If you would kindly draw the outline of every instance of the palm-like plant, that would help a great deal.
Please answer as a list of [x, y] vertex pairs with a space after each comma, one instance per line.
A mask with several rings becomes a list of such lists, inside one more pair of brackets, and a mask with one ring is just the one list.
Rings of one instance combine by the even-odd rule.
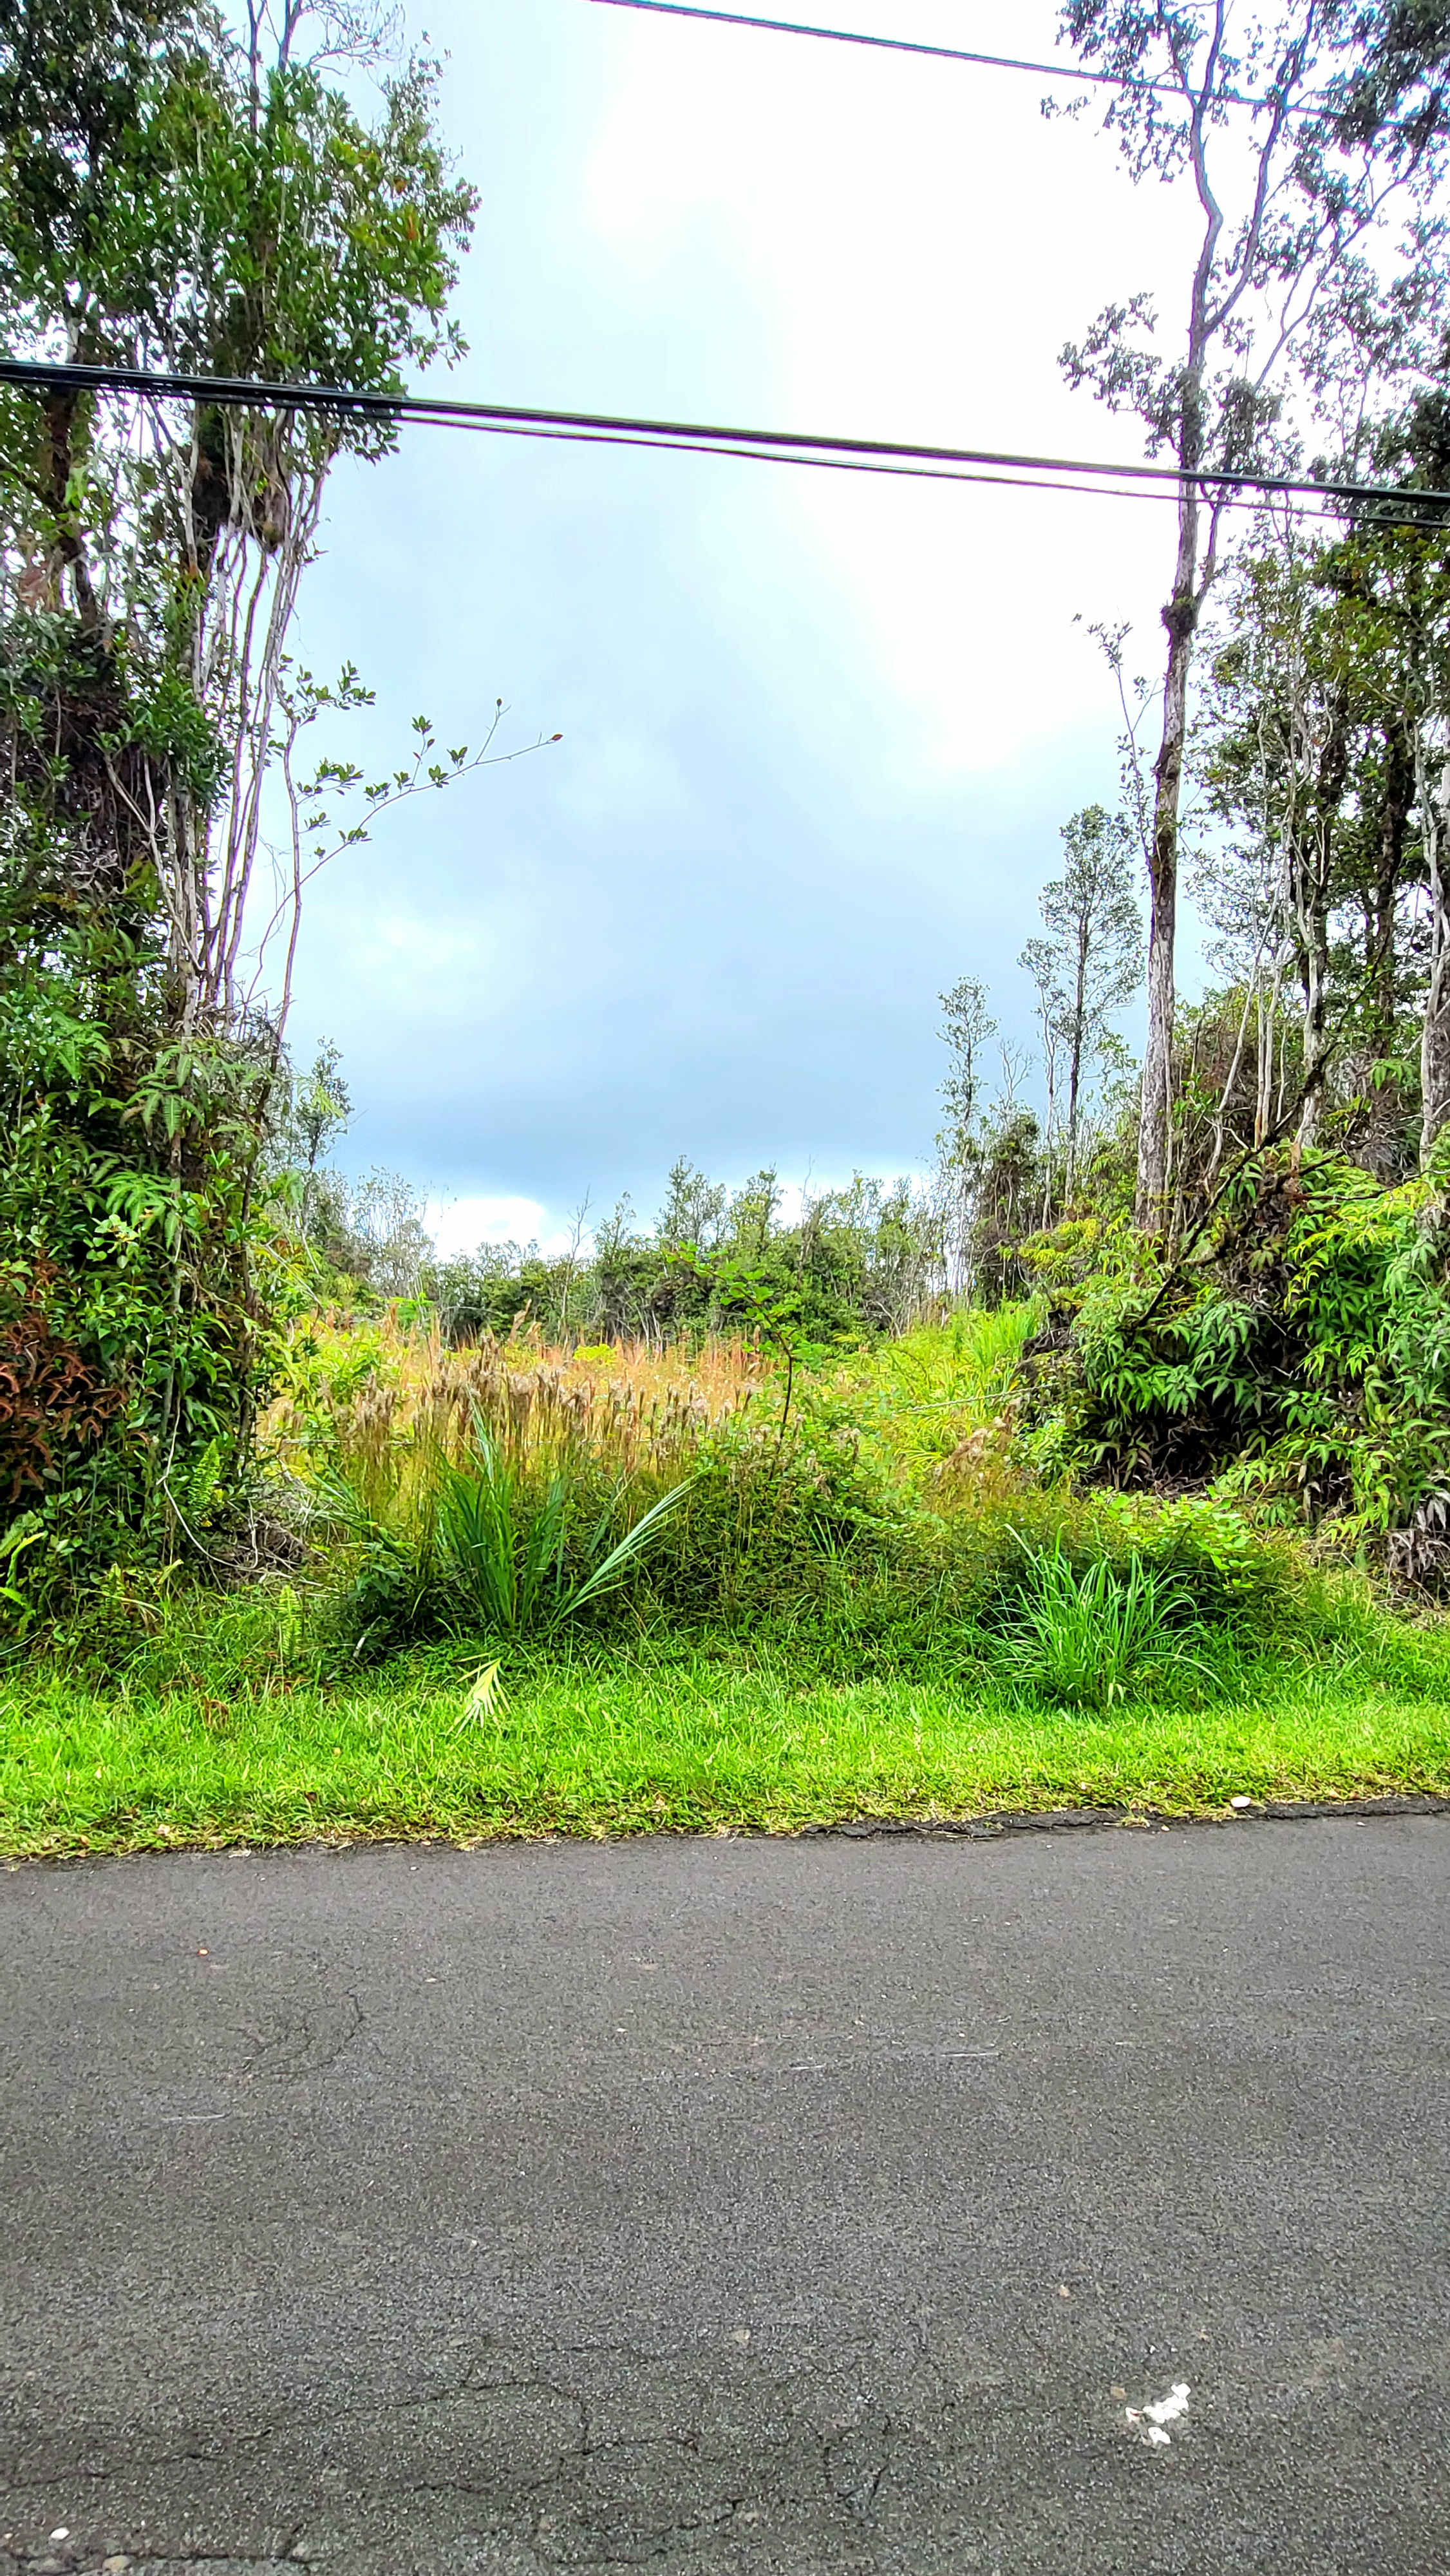
[[689, 1480], [671, 1489], [610, 1545], [624, 1493], [623, 1479], [615, 1485], [592, 1525], [570, 1550], [569, 1529], [575, 1486], [566, 1462], [554, 1464], [540, 1488], [504, 1450], [476, 1416], [472, 1449], [461, 1463], [443, 1463], [436, 1500], [435, 1545], [442, 1582], [470, 1623], [490, 1633], [513, 1634], [553, 1626], [618, 1586], [654, 1531], [689, 1491]]

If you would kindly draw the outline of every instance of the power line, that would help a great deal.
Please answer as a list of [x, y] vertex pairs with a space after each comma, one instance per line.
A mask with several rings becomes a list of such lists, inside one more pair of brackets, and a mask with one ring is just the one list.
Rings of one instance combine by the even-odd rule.
[[1101, 85], [1124, 86], [1182, 94], [1170, 84], [1124, 81], [1114, 74], [1016, 58], [1002, 57], [940, 44], [763, 17], [687, 4], [687, 0], [595, 0], [595, 4], [634, 8], [652, 14], [666, 14], [706, 22], [809, 37], [861, 47], [1069, 79]]
[[1387, 503], [1450, 510], [1450, 492], [1392, 485], [1202, 469], [1186, 477], [1176, 464], [1117, 463], [858, 438], [489, 404], [481, 402], [130, 367], [0, 358], [0, 382], [30, 393], [114, 391], [234, 407], [310, 412], [375, 419], [384, 425], [406, 421], [571, 440], [762, 457], [808, 465], [852, 463], [861, 471], [924, 473], [929, 479], [978, 480], [986, 476], [1069, 477], [1072, 490], [1103, 484], [1160, 487], [1157, 497], [1172, 497], [1186, 479], [1208, 492], [1272, 494], [1316, 502]]
[[[890, 479], [929, 479], [989, 489], [1017, 489], [1153, 503], [1173, 502], [1176, 494], [1166, 489], [1116, 488], [1107, 483], [1091, 485], [1032, 476], [943, 467], [883, 463], [850, 456], [788, 452], [764, 447], [713, 445], [706, 440], [672, 439], [667, 442], [619, 433], [584, 433], [566, 429], [511, 427], [502, 434], [596, 445], [623, 446], [655, 452], [729, 457], [734, 460], [886, 476]], [[494, 433], [500, 426], [492, 421], [456, 425]], [[1294, 501], [1290, 506], [1302, 510], [1306, 505]]]
[[[1018, 490], [1153, 504], [1176, 504], [1177, 492], [1170, 488], [1066, 481], [1039, 474], [1021, 474], [882, 462], [848, 455], [791, 452], [761, 447], [724, 445], [682, 438], [661, 440], [611, 432], [595, 433], [515, 425], [503, 427], [495, 421], [466, 421], [450, 424], [480, 432], [643, 449], [654, 452], [728, 457], [740, 461], [882, 476], [888, 479], [926, 479], [985, 489]], [[1285, 506], [1309, 524], [1328, 524], [1333, 514], [1325, 508], [1314, 509], [1309, 499], [1289, 496]], [[1379, 518], [1377, 526], [1425, 527], [1425, 520]], [[1235, 506], [1232, 494], [1223, 506]]]
[[[685, 19], [811, 38], [842, 44], [967, 64], [974, 67], [997, 68], [1183, 101], [1184, 93], [1179, 84], [1062, 63], [1001, 56], [939, 44], [693, 5], [693, 0], [594, 0], [594, 4], [630, 8], [652, 14], [668, 14]], [[1222, 91], [1213, 102], [1269, 111], [1282, 104], [1274, 99], [1249, 97]], [[1298, 118], [1324, 113], [1324, 104], [1281, 107], [1281, 112]]]

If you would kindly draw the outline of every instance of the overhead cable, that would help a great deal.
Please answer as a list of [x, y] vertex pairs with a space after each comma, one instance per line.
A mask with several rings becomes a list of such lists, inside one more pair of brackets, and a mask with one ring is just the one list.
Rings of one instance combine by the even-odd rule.
[[1305, 502], [1387, 503], [1450, 510], [1450, 493], [1400, 486], [1206, 468], [1185, 473], [1177, 464], [1117, 463], [809, 433], [789, 432], [492, 404], [454, 399], [129, 367], [0, 358], [0, 383], [42, 397], [49, 392], [125, 392], [152, 399], [374, 419], [384, 426], [408, 422], [596, 444], [621, 444], [660, 450], [748, 456], [759, 460], [967, 482], [1029, 479], [1033, 488], [1116, 490], [1113, 497], [1174, 498], [1186, 482], [1210, 494], [1270, 494]]
[[[694, 0], [594, 0], [594, 4], [629, 8], [649, 14], [665, 14], [685, 19], [818, 39], [834, 43], [961, 63], [974, 67], [1002, 69], [1185, 101], [1182, 85], [1065, 63], [1002, 56], [920, 40], [914, 40], [694, 5]], [[1292, 106], [1273, 98], [1250, 98], [1234, 92], [1220, 92], [1209, 103], [1278, 111], [1297, 118], [1324, 113], [1324, 103]]]

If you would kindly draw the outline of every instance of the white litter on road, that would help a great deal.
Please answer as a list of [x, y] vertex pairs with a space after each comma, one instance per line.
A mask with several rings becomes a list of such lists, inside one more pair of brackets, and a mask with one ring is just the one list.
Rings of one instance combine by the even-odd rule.
[[1140, 2409], [1130, 2407], [1126, 2409], [1126, 2423], [1144, 2444], [1154, 2447], [1169, 2447], [1171, 2438], [1165, 2427], [1187, 2413], [1190, 2395], [1189, 2384], [1176, 2382], [1164, 2399], [1147, 2404]]

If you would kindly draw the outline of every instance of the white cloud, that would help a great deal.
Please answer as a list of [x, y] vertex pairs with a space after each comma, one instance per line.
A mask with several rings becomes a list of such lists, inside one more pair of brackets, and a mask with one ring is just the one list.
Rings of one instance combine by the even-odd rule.
[[567, 1251], [571, 1236], [547, 1225], [547, 1211], [541, 1202], [521, 1196], [468, 1196], [428, 1203], [424, 1218], [441, 1259], [470, 1254], [485, 1245], [538, 1242], [546, 1254]]

